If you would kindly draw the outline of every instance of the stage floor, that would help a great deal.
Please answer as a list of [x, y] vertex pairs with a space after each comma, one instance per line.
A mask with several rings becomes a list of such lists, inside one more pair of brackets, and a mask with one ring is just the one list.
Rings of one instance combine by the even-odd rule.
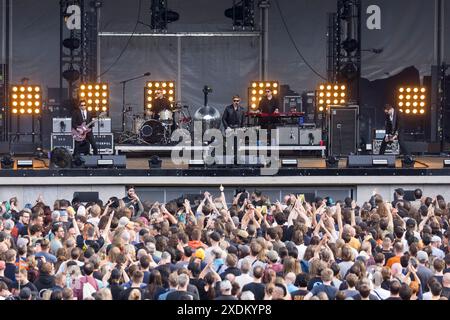
[[[426, 156], [422, 157], [415, 157], [416, 161], [414, 169], [431, 169], [435, 170], [439, 169], [443, 169], [443, 160], [449, 158]], [[298, 169], [327, 169], [326, 166], [325, 159], [319, 158], [297, 157], [298, 163]], [[148, 170], [149, 168], [148, 161], [150, 157], [127, 157], [126, 166], [126, 170]], [[173, 163], [170, 157], [161, 157], [162, 162], [161, 169], [172, 170], [190, 170], [187, 164], [178, 165]], [[49, 160], [47, 159], [39, 160], [35, 159], [33, 165], [33, 170], [49, 170]], [[347, 163], [347, 159], [341, 159], [339, 163], [339, 169], [346, 169]], [[398, 169], [402, 168], [402, 163], [400, 159], [396, 159], [396, 168]], [[29, 157], [18, 157], [14, 160], [29, 160]], [[296, 157], [285, 157], [289, 159], [293, 159]], [[289, 169], [295, 169], [294, 167]]]

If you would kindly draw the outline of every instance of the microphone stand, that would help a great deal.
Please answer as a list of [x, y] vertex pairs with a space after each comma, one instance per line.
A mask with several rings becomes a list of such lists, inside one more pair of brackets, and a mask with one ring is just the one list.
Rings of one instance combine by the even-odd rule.
[[125, 130], [125, 115], [126, 111], [125, 110], [126, 108], [125, 101], [126, 83], [139, 79], [149, 76], [150, 76], [150, 72], [148, 72], [143, 75], [142, 75], [125, 80], [120, 82], [121, 85], [122, 83], [122, 132], [126, 131]]

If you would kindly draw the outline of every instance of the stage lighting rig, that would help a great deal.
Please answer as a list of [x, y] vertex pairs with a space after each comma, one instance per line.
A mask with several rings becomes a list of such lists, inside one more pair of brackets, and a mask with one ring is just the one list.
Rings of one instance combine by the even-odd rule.
[[85, 83], [80, 85], [79, 91], [78, 95], [80, 100], [85, 100], [87, 105], [87, 111], [106, 112], [109, 110], [109, 85], [106, 83]]
[[19, 115], [27, 115], [40, 114], [42, 105], [42, 91], [41, 86], [37, 85], [11, 85], [10, 99], [11, 99], [10, 107], [12, 114]]
[[15, 161], [14, 160], [11, 154], [7, 154], [3, 156], [1, 160], [1, 168], [4, 169], [13, 169]]
[[255, 26], [255, 0], [244, 0], [238, 1], [234, 0], [231, 8], [225, 10], [224, 15], [228, 18], [233, 19], [233, 28], [237, 27], [242, 29], [249, 28], [253, 30]]
[[144, 90], [144, 94], [145, 108], [151, 110], [153, 106], [154, 101], [156, 97], [155, 91], [159, 89], [163, 92], [164, 96], [168, 99], [171, 104], [171, 108], [173, 108], [175, 101], [176, 94], [176, 90], [175, 81], [148, 81]]
[[328, 157], [327, 156], [326, 163], [326, 167], [329, 168], [338, 168], [339, 164], [339, 158], [333, 155]]
[[162, 161], [157, 155], [153, 155], [148, 161], [149, 167], [151, 169], [156, 169], [161, 168], [162, 162]]
[[334, 83], [325, 83], [319, 85], [316, 91], [316, 105], [321, 113], [326, 110], [330, 105], [341, 106], [345, 105], [347, 102], [347, 86], [343, 84]]
[[402, 158], [402, 167], [405, 168], [414, 168], [415, 162], [415, 160], [413, 156], [411, 155], [405, 155], [403, 160]]
[[150, 26], [152, 30], [156, 32], [167, 31], [167, 24], [174, 22], [179, 20], [180, 15], [176, 12], [168, 9], [168, 5], [166, 0], [151, 0], [151, 21]]
[[256, 111], [259, 105], [259, 101], [264, 97], [266, 89], [271, 89], [274, 96], [277, 96], [279, 93], [279, 81], [253, 81], [248, 89], [248, 103], [250, 111]]
[[397, 105], [400, 112], [407, 114], [411, 114], [415, 115], [420, 114], [420, 115], [425, 114], [425, 108], [427, 104], [427, 90], [425, 87], [413, 86], [403, 86], [398, 89], [397, 96]]

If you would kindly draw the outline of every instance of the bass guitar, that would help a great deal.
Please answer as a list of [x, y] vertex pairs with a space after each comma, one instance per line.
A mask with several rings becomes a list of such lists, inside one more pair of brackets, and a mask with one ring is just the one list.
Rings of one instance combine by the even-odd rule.
[[87, 124], [84, 121], [79, 127], [78, 125], [77, 129], [72, 129], [72, 135], [74, 140], [78, 142], [81, 142], [85, 140], [88, 133], [92, 131], [91, 126], [102, 118], [106, 117], [106, 112], [101, 112], [96, 119]]

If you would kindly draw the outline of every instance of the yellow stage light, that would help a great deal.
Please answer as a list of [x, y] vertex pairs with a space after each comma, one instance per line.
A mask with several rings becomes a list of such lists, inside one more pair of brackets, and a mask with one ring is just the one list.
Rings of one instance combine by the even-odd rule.
[[150, 81], [146, 83], [146, 88], [155, 88], [154, 90], [150, 90], [144, 89], [144, 101], [147, 103], [144, 105], [146, 109], [151, 109], [153, 105], [152, 103], [148, 103], [146, 102], [154, 101], [156, 97], [156, 91], [160, 90], [163, 94], [171, 103], [170, 107], [173, 108], [174, 106], [175, 97], [176, 89], [173, 81], [162, 80], [164, 81]]
[[[425, 87], [417, 87], [413, 86], [409, 87], [401, 87], [398, 89], [399, 93], [397, 97], [398, 106], [401, 107], [405, 106], [405, 110], [401, 109], [407, 114], [412, 114], [416, 115], [425, 113], [425, 109], [418, 110], [418, 107], [422, 108], [426, 107], [425, 106], [426, 95], [423, 93], [427, 91]], [[403, 92], [409, 93], [404, 96]], [[402, 102], [406, 99], [406, 103]]]
[[88, 111], [99, 111], [102, 107], [106, 107], [107, 111], [109, 108], [109, 88], [108, 84], [104, 83], [85, 83], [80, 85], [79, 96], [80, 100], [84, 98], [88, 97], [87, 103], [88, 105]]
[[337, 105], [346, 105], [346, 99], [347, 94], [345, 90], [347, 86], [339, 84], [333, 84], [327, 83], [329, 84], [318, 84], [316, 92], [316, 103], [318, 108], [326, 109], [326, 107], [332, 104]]
[[[39, 108], [41, 106], [42, 96], [40, 93], [41, 90], [39, 86], [33, 85], [15, 85], [11, 87], [11, 93], [10, 95], [11, 99], [10, 104], [12, 113], [22, 115], [28, 114], [27, 115], [33, 114], [33, 107]], [[20, 110], [16, 108], [20, 106]]]

